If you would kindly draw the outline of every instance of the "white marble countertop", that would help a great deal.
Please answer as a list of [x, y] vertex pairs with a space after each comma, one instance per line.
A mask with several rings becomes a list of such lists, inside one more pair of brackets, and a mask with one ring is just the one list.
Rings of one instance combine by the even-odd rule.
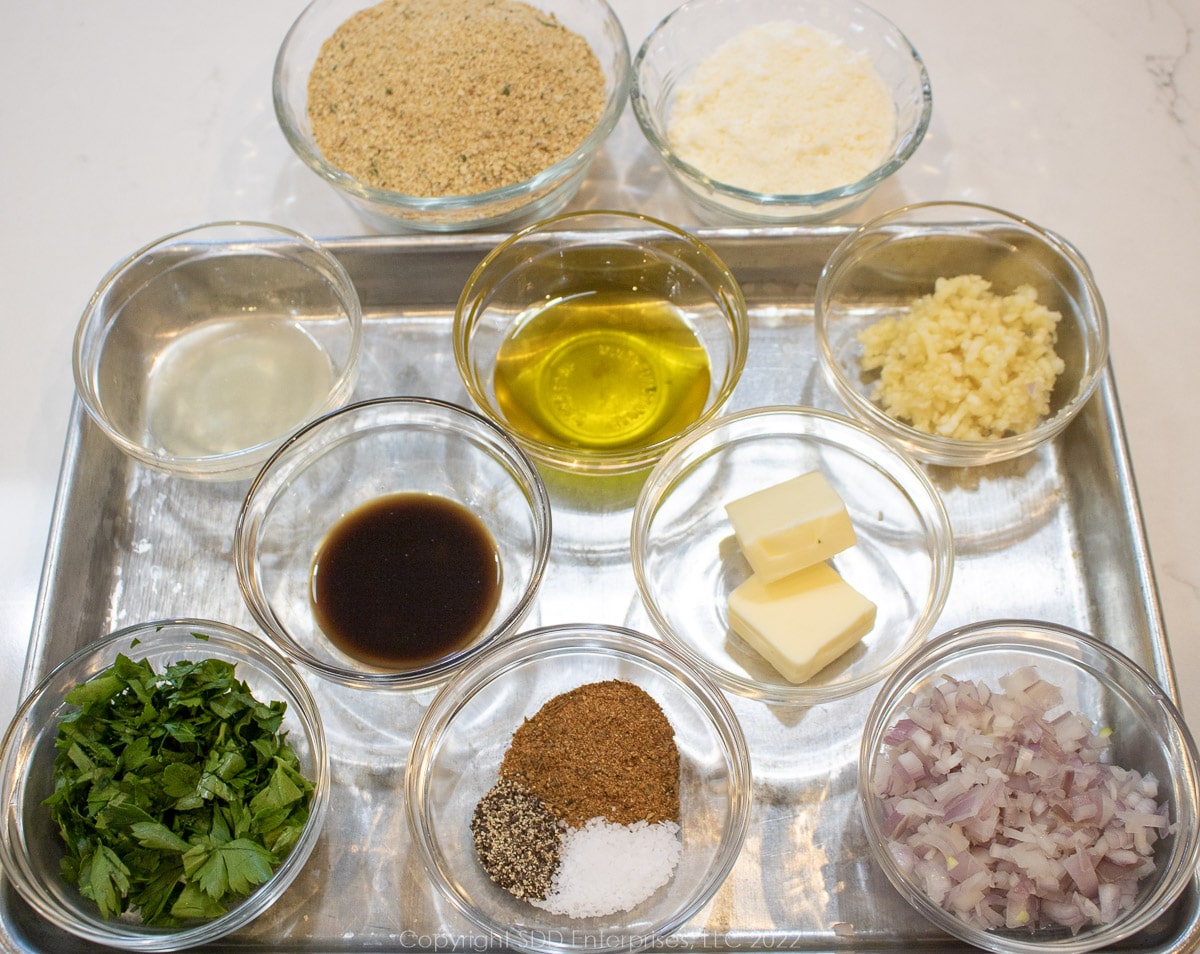
[[[205, 221], [245, 217], [287, 225], [321, 238], [370, 232], [339, 198], [293, 156], [276, 124], [269, 95], [274, 54], [303, 0], [213, 0], [189, 5], [143, 0], [0, 2], [0, 137], [0, 189], [0, 307], [4, 342], [0, 397], [0, 577], [0, 725], [11, 716], [24, 664], [72, 394], [70, 351], [75, 324], [95, 284], [118, 259], [162, 234]], [[1001, 206], [1059, 232], [1079, 247], [1093, 267], [1111, 317], [1113, 363], [1184, 712], [1200, 725], [1200, 514], [1194, 487], [1200, 463], [1200, 403], [1183, 396], [1200, 363], [1200, 266], [1200, 5], [1193, 0], [954, 0], [880, 0], [876, 5], [899, 24], [928, 62], [935, 102], [930, 133], [909, 165], [851, 217], [855, 220], [909, 201], [964, 198]], [[575, 205], [635, 208], [687, 226], [695, 221], [669, 186], [628, 109]], [[634, 49], [674, 0], [614, 0]]]

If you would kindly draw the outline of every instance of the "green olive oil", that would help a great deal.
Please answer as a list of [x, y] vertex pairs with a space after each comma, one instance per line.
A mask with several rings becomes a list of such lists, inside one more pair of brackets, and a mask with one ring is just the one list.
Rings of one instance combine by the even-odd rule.
[[704, 410], [709, 390], [710, 370], [707, 352], [677, 308], [665, 301], [631, 292], [603, 291], [556, 299], [523, 316], [499, 349], [495, 372], [496, 401], [510, 426], [528, 437], [553, 444], [589, 450], [636, 450], [672, 436], [696, 420]]

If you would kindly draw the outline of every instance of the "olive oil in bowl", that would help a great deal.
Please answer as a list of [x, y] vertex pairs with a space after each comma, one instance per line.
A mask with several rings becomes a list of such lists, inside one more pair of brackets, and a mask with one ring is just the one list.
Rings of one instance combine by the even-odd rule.
[[707, 352], [678, 309], [667, 301], [632, 292], [596, 291], [551, 300], [524, 315], [498, 349], [494, 377], [497, 404], [510, 427], [529, 439], [591, 451], [635, 450], [668, 439], [698, 419], [705, 409], [710, 386], [710, 367]]

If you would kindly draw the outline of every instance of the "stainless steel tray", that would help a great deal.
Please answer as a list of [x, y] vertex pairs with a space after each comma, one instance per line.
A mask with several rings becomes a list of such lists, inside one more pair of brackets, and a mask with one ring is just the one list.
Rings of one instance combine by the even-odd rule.
[[[958, 549], [952, 593], [936, 630], [987, 617], [1025, 616], [1057, 621], [1097, 633], [1151, 670], [1174, 696], [1175, 684], [1112, 377], [1107, 372], [1095, 397], [1055, 445], [1017, 461], [974, 472], [934, 468], [929, 472], [947, 501]], [[913, 912], [872, 864], [854, 804], [856, 750], [870, 692], [820, 709], [789, 709], [733, 698], [752, 748], [755, 788], [751, 830], [733, 874], [708, 906], [660, 947], [665, 949], [837, 951], [955, 949], [959, 946]], [[77, 402], [73, 409], [22, 689], [24, 694], [57, 662], [89, 640], [129, 623], [168, 616], [205, 616], [255, 629], [238, 593], [230, 554], [235, 517], [247, 484], [196, 484], [154, 473], [122, 456], [86, 418]], [[334, 765], [332, 809], [323, 840], [297, 882], [271, 910], [220, 948], [308, 951], [478, 951], [491, 945], [436, 895], [410, 849], [400, 801], [408, 737], [432, 693], [386, 697], [342, 690], [312, 679], [331, 736]], [[326, 243], [350, 270], [368, 314], [365, 357], [357, 398], [389, 394], [420, 394], [466, 403], [453, 361], [448, 327], [466, 276], [499, 236], [353, 238]], [[840, 410], [817, 367], [812, 332], [812, 298], [821, 267], [845, 228], [701, 231], [739, 276], [752, 312], [752, 345], [733, 408], [793, 402]], [[545, 582], [528, 625], [583, 621], [620, 623], [651, 633], [628, 566], [627, 542], [635, 485], [620, 481], [578, 484], [547, 479], [554, 505], [555, 545]], [[8, 883], [0, 886], [0, 943], [13, 951], [64, 953], [88, 948], [31, 912]], [[1125, 949], [1181, 953], [1200, 945], [1200, 891], [1195, 880], [1181, 899]]]

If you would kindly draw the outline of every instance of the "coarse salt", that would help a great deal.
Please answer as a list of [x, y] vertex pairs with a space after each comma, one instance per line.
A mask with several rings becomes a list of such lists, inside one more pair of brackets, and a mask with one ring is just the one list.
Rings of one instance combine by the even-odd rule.
[[721, 46], [698, 65], [690, 81], [680, 86], [668, 122], [668, 138], [679, 158], [726, 184], [762, 193], [803, 194], [819, 192], [856, 182], [881, 164], [891, 145], [897, 124], [890, 92], [866, 55], [853, 52], [833, 35], [800, 23], [780, 22], [752, 26]]
[[613, 824], [598, 816], [590, 820], [581, 828], [567, 828], [562, 839], [559, 865], [555, 873], [550, 891], [545, 899], [532, 901], [534, 905], [555, 914], [576, 917], [600, 916], [632, 909], [669, 881], [681, 855], [680, 826], [670, 820], [651, 824], [643, 821], [627, 825]]

